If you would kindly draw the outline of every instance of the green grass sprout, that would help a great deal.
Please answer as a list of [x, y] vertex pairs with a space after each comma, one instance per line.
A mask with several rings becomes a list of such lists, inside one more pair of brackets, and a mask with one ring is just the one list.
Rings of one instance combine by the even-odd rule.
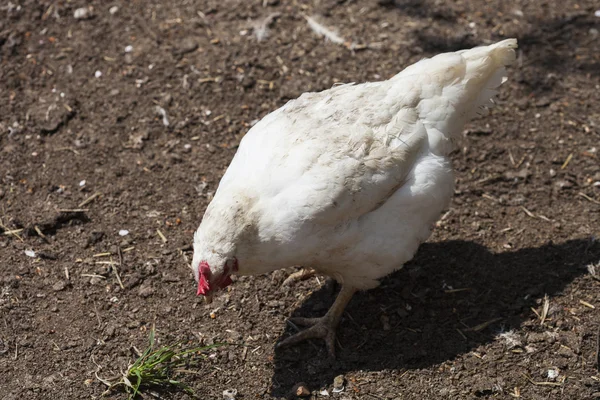
[[112, 382], [95, 376], [109, 388], [102, 394], [105, 395], [117, 387], [122, 387], [128, 395], [129, 400], [135, 399], [138, 395], [143, 396], [143, 392], [149, 389], [156, 389], [166, 391], [182, 391], [190, 395], [195, 396], [193, 389], [179, 379], [179, 375], [187, 373], [196, 373], [188, 369], [198, 366], [207, 356], [202, 353], [221, 344], [199, 347], [186, 347], [183, 342], [178, 342], [172, 345], [165, 345], [155, 350], [155, 328], [150, 329], [149, 345], [134, 363], [129, 365], [128, 369]]

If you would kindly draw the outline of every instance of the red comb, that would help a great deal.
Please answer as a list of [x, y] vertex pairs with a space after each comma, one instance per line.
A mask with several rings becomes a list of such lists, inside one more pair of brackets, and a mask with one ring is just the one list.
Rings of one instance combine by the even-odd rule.
[[197, 295], [204, 295], [210, 291], [209, 279], [211, 275], [211, 271], [209, 266], [206, 261], [202, 261], [199, 265], [198, 269], [199, 271], [199, 277], [198, 284]]

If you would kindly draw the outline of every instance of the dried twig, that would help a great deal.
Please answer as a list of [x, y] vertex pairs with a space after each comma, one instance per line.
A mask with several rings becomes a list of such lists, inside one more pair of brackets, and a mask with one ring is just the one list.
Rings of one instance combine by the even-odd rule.
[[573, 157], [573, 153], [570, 153], [567, 157], [563, 164], [562, 163], [561, 170], [564, 170], [566, 168]]
[[582, 300], [579, 300], [579, 303], [589, 308], [594, 309], [595, 309], [595, 306], [586, 301]]
[[298, 281], [302, 281], [308, 279], [313, 276], [315, 276], [317, 272], [313, 269], [306, 269], [304, 268], [299, 271], [297, 271], [291, 274], [286, 278], [282, 284], [282, 286], [286, 286], [292, 282]]
[[470, 291], [473, 289], [471, 288], [458, 288], [456, 289], [452, 289], [444, 290], [444, 293], [448, 294], [451, 293], [456, 293], [466, 291]]
[[527, 209], [523, 206], [521, 206], [521, 209], [530, 217], [536, 219], [541, 219], [548, 222], [552, 222], [553, 221], [549, 218], [545, 216], [540, 214], [538, 215], [536, 215]]
[[542, 311], [540, 317], [540, 325], [544, 325], [544, 323], [547, 317], [549, 309], [549, 299], [547, 295], [544, 296]]
[[562, 386], [563, 383], [561, 382], [541, 382], [533, 381], [533, 379], [528, 375], [524, 375], [526, 374], [522, 375], [532, 384], [538, 386]]
[[113, 254], [110, 252], [104, 252], [102, 253], [98, 253], [91, 256], [94, 258], [103, 257], [107, 256], [111, 256]]
[[159, 236], [163, 242], [163, 243], [167, 243], [168, 240], [167, 239], [163, 233], [158, 229], [156, 229], [156, 231]]
[[81, 277], [89, 277], [102, 279], [106, 279], [107, 278], [101, 275], [95, 274], [80, 274]]
[[[120, 287], [124, 290], [124, 286], [121, 280], [116, 263], [113, 265], [112, 265], [112, 269], [118, 282]], [[111, 258], [111, 262], [112, 264], [112, 259]]]
[[532, 218], [536, 218], [536, 217], [532, 212], [525, 208], [526, 207], [521, 206], [521, 208], [528, 216]]
[[17, 229], [11, 230], [6, 227], [3, 223], [1, 219], [0, 220], [0, 228], [2, 228], [4, 236], [5, 235], [12, 235], [19, 239], [22, 243], [24, 241], [18, 234], [22, 232], [24, 230], [22, 229]]
[[119, 259], [119, 266], [122, 267], [123, 265], [123, 256], [122, 251], [119, 245], [117, 248], [117, 252]]
[[96, 303], [95, 301], [93, 302], [94, 306], [95, 313], [98, 323], [98, 327], [101, 327], [102, 325], [101, 319], [96, 305]]
[[459, 328], [455, 328], [456, 330], [465, 341], [468, 341], [468, 338], [464, 334]]
[[597, 334], [596, 351], [596, 363], [597, 361], [596, 367], [599, 372], [600, 370], [600, 328], [599, 326]]
[[78, 205], [78, 208], [82, 208], [84, 206], [88, 204], [94, 200], [102, 194], [100, 192], [96, 192], [87, 198]]
[[48, 240], [46, 236], [44, 234], [39, 228], [37, 225], [34, 225], [34, 229], [41, 238], [45, 240], [44, 241], [48, 242]]
[[600, 201], [597, 200], [589, 196], [582, 192], [579, 192], [578, 195], [591, 202], [595, 204], [600, 205]]
[[467, 331], [472, 331], [477, 332], [482, 330], [486, 328], [492, 324], [499, 321], [503, 319], [499, 317], [482, 323], [473, 327], [467, 329]]

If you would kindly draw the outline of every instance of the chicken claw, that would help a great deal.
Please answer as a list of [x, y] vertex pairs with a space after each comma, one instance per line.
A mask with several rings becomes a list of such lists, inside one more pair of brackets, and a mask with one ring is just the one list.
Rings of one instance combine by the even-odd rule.
[[288, 321], [295, 325], [308, 326], [308, 328], [278, 343], [277, 348], [285, 347], [299, 343], [307, 339], [317, 338], [324, 339], [329, 353], [332, 358], [335, 358], [335, 346], [336, 330], [346, 306], [356, 291], [354, 287], [343, 286], [334, 303], [328, 311], [325, 316], [318, 318], [290, 318]]

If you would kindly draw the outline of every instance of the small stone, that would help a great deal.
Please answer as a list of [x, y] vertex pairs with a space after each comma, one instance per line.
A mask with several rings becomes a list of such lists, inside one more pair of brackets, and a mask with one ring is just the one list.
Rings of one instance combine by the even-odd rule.
[[120, 230], [119, 230], [118, 234], [121, 236], [125, 236], [129, 234], [129, 231], [124, 229]]
[[67, 285], [67, 283], [63, 281], [57, 281], [52, 287], [53, 290], [57, 292], [65, 289]]
[[527, 342], [530, 343], [540, 343], [545, 341], [546, 339], [544, 334], [542, 333], [531, 332], [527, 337]]
[[109, 325], [105, 330], [104, 335], [105, 333], [105, 337], [109, 339], [113, 337], [115, 335], [116, 331], [116, 326], [114, 325]]
[[559, 350], [558, 349], [558, 354], [564, 357], [569, 358], [573, 358], [576, 356], [572, 349], [569, 349], [571, 348], [565, 346], [561, 346]]
[[256, 82], [256, 80], [252, 77], [248, 76], [244, 76], [244, 77], [241, 82], [242, 87], [246, 89], [249, 89], [255, 86]]
[[334, 388], [333, 391], [335, 393], [339, 393], [343, 391], [344, 389], [344, 377], [343, 375], [339, 375], [335, 377], [333, 383]]
[[380, 319], [384, 331], [389, 331], [391, 328], [389, 321], [389, 316], [385, 315], [381, 315]]
[[110, 14], [113, 15], [117, 13], [119, 9], [119, 8], [120, 7], [114, 6], [110, 8], [109, 11]]
[[556, 182], [555, 181], [555, 186], [559, 188], [560, 189], [566, 189], [570, 188], [574, 186], [573, 183], [566, 180], [560, 180]]
[[547, 371], [547, 376], [549, 380], [554, 381], [555, 381], [558, 376], [559, 376], [559, 372], [557, 369], [553, 368], [552, 368]]
[[281, 301], [276, 300], [272, 300], [267, 302], [267, 306], [271, 308], [277, 308], [285, 306], [283, 305], [285, 304]]
[[189, 53], [194, 51], [198, 48], [198, 44], [193, 38], [187, 37], [181, 41], [181, 46], [177, 49], [177, 53], [182, 54], [184, 54]]
[[86, 20], [84, 19], [89, 19], [93, 17], [93, 8], [89, 7], [83, 7], [75, 10], [73, 15], [75, 19]]
[[96, 285], [101, 283], [102, 281], [103, 283], [103, 279], [98, 277], [92, 277], [90, 280], [90, 284], [92, 285]]
[[104, 236], [104, 233], [100, 231], [93, 231], [87, 239], [84, 248], [87, 248], [91, 246], [96, 244], [102, 240]]
[[306, 397], [310, 396], [311, 393], [306, 384], [302, 382], [294, 386], [293, 393], [295, 396], [302, 397]]
[[135, 329], [141, 326], [142, 325], [140, 321], [132, 321], [128, 323], [127, 326], [128, 329]]
[[29, 257], [35, 258], [36, 257], [36, 253], [34, 251], [30, 250], [25, 250], [25, 255]]
[[149, 285], [143, 285], [139, 288], [138, 293], [138, 295], [144, 298], [146, 298], [150, 296], [154, 293], [154, 289]]
[[228, 389], [223, 391], [223, 399], [226, 400], [235, 400], [235, 399], [237, 395], [237, 390], [235, 389]]

